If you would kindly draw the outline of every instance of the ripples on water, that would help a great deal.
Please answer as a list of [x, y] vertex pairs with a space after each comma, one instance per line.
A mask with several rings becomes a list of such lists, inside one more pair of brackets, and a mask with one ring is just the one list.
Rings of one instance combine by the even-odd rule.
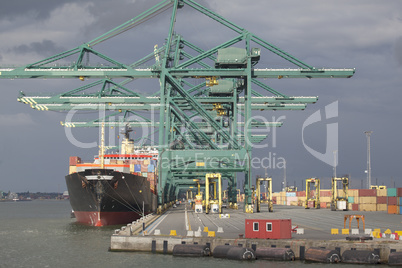
[[[0, 267], [83, 267], [87, 268], [94, 267], [98, 268], [107, 267], [113, 268], [122, 267], [162, 267], [166, 268], [173, 267], [181, 268], [188, 267], [192, 268], [199, 267], [207, 268], [218, 267], [228, 267], [233, 268], [242, 267], [256, 267], [289, 268], [302, 267], [321, 267], [325, 264], [312, 263], [306, 264], [300, 261], [290, 262], [271, 262], [259, 260], [250, 262], [246, 262], [209, 258], [184, 258], [168, 255], [145, 253], [135, 253], [109, 252], [110, 238], [113, 230], [121, 226], [96, 228], [76, 224], [74, 219], [70, 219], [71, 208], [68, 201], [42, 201], [36, 200], [29, 202], [0, 202]], [[336, 264], [343, 268], [352, 267], [360, 267], [355, 265], [344, 265]]]

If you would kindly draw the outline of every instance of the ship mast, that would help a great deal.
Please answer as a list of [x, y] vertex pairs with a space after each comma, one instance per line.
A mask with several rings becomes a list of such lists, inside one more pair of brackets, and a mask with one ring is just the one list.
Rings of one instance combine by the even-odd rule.
[[101, 135], [101, 140], [100, 153], [99, 153], [101, 169], [104, 169], [104, 154], [105, 148], [104, 144], [105, 132], [105, 126], [104, 122], [102, 122]]

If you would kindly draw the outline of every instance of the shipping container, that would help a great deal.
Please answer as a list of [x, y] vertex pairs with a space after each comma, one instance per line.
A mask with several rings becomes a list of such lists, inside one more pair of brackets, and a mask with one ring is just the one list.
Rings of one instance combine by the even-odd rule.
[[354, 197], [356, 198], [360, 195], [358, 195], [359, 193], [357, 189], [348, 189], [348, 196]]
[[296, 196], [301, 197], [305, 197], [306, 196], [306, 192], [304, 191], [298, 191], [297, 193], [296, 191]]
[[387, 196], [387, 189], [377, 189], [377, 196]]
[[322, 197], [320, 193], [320, 202], [329, 203], [331, 202], [331, 197], [330, 196], [328, 197], [329, 196]]
[[390, 196], [386, 198], [389, 200], [387, 202], [388, 206], [391, 205], [393, 206], [394, 205], [396, 206], [398, 202], [397, 197]]
[[298, 206], [298, 202], [296, 201], [291, 201], [289, 205], [292, 206]]
[[388, 210], [388, 214], [400, 214], [398, 213], [399, 211], [399, 207], [395, 205], [388, 205], [387, 210]]
[[402, 197], [397, 197], [397, 203], [398, 201], [397, 205], [401, 206], [402, 204]]
[[349, 204], [350, 203], [354, 203], [355, 199], [353, 196], [349, 196], [348, 199]]
[[327, 203], [325, 202], [320, 202], [320, 208], [327, 208]]
[[296, 192], [286, 192], [286, 197], [296, 197]]
[[373, 196], [361, 196], [363, 197], [359, 197], [359, 204], [376, 204], [377, 202], [377, 197]]
[[320, 198], [323, 197], [331, 197], [332, 193], [331, 194], [331, 190], [320, 190]]
[[297, 203], [298, 197], [294, 196], [290, 196], [286, 198], [287, 203], [288, 202], [292, 202], [296, 201]]
[[141, 172], [141, 165], [139, 164], [135, 164], [134, 167], [134, 172]]
[[376, 197], [377, 191], [376, 189], [359, 189], [358, 191], [359, 197]]
[[148, 172], [148, 165], [142, 164], [141, 165], [141, 172]]
[[359, 204], [354, 203], [353, 205], [352, 203], [352, 211], [359, 211]]
[[397, 195], [398, 197], [402, 197], [402, 188], [397, 188]]
[[377, 211], [387, 211], [387, 204], [377, 204]]
[[377, 196], [377, 204], [387, 204], [387, 197], [385, 196]]
[[375, 203], [371, 204], [364, 204], [360, 203], [359, 206], [359, 210], [362, 211], [376, 211], [377, 207], [377, 205]]
[[149, 163], [147, 172], [154, 172], [155, 168], [156, 167], [152, 164], [150, 164]]
[[390, 197], [396, 197], [397, 195], [397, 189], [395, 188], [387, 188], [387, 196]]

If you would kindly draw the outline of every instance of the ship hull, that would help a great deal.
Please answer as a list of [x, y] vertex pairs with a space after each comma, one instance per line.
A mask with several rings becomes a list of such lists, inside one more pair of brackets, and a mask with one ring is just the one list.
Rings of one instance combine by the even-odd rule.
[[111, 169], [87, 169], [84, 171], [70, 174], [65, 177], [68, 190], [70, 197], [70, 203], [74, 212], [77, 222], [87, 225], [94, 226], [100, 226], [126, 224], [136, 220], [142, 216], [153, 212], [153, 203], [156, 199], [155, 194], [151, 191], [149, 181], [144, 177], [132, 174], [115, 171]]

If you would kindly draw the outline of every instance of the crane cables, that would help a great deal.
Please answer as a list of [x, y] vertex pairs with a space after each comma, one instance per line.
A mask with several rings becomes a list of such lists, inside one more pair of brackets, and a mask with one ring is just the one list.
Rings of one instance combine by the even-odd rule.
[[135, 27], [164, 12], [172, 7], [173, 3], [169, 0], [165, 0], [165, 1], [157, 5], [146, 11], [134, 18], [126, 22], [112, 30], [87, 43], [89, 46], [93, 46], [114, 37], [131, 29]]

